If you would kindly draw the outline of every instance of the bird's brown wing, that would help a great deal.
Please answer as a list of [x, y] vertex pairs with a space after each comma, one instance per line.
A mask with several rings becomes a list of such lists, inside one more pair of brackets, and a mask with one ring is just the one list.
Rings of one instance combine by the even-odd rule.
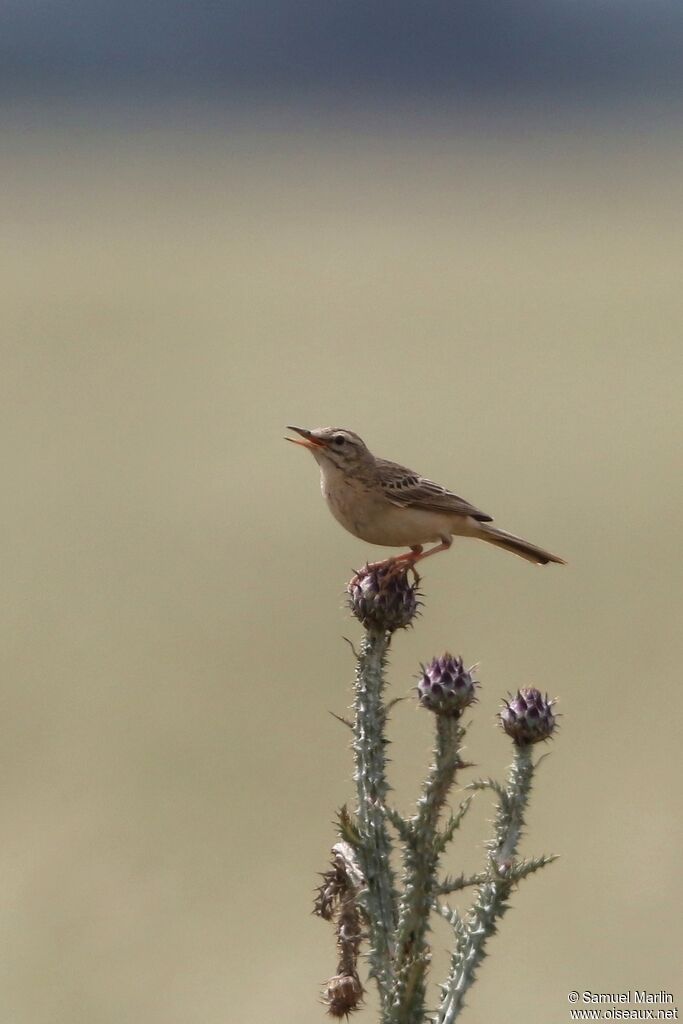
[[491, 522], [492, 518], [465, 500], [437, 484], [402, 466], [385, 460], [376, 459], [381, 487], [387, 499], [395, 506], [405, 508], [415, 506], [429, 510], [469, 516], [481, 522]]

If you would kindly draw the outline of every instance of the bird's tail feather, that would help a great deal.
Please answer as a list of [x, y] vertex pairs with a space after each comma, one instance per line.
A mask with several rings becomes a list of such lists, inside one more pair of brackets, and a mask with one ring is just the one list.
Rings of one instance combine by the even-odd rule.
[[539, 547], [516, 536], [489, 525], [480, 524], [480, 528], [476, 534], [479, 538], [518, 555], [535, 564], [545, 564], [550, 563], [566, 564], [563, 559]]

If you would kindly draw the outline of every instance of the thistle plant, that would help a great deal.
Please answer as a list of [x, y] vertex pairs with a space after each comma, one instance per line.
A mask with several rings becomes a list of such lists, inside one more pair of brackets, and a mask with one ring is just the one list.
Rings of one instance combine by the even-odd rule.
[[[378, 989], [381, 1024], [450, 1024], [457, 1020], [486, 952], [486, 944], [509, 905], [510, 894], [522, 880], [556, 858], [552, 856], [521, 858], [518, 852], [537, 761], [533, 757], [534, 744], [550, 739], [557, 725], [552, 701], [533, 688], [521, 689], [502, 703], [498, 723], [512, 741], [513, 759], [503, 783], [486, 777], [467, 784], [455, 809], [450, 804], [458, 772], [466, 766], [461, 756], [465, 730], [462, 714], [476, 702], [479, 683], [460, 657], [446, 653], [421, 666], [417, 688], [418, 705], [434, 716], [434, 755], [412, 814], [405, 816], [388, 801], [391, 788], [387, 778], [387, 717], [395, 702], [385, 700], [387, 655], [394, 633], [413, 624], [419, 609], [418, 577], [409, 567], [390, 563], [361, 569], [348, 584], [349, 607], [365, 630], [356, 658], [353, 720], [341, 719], [352, 730], [356, 803], [353, 813], [343, 806], [338, 815], [339, 841], [332, 847], [332, 862], [318, 889], [314, 911], [334, 926], [337, 946], [337, 971], [326, 984], [323, 996], [330, 1016], [342, 1018], [361, 1008], [364, 990], [361, 974]], [[487, 790], [496, 798], [496, 812], [481, 871], [471, 875], [444, 875], [441, 865], [475, 796]], [[449, 973], [430, 999], [431, 921], [440, 914], [452, 926], [453, 942]], [[446, 902], [448, 896], [466, 889], [474, 890], [469, 910], [462, 914]]]

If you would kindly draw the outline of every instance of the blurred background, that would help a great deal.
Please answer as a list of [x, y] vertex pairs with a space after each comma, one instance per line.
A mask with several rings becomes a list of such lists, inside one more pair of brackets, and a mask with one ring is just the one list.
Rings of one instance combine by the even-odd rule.
[[[568, 990], [666, 989], [679, 998], [680, 904], [681, 425], [683, 8], [677, 2], [416, 3], [66, 3], [5, 3], [0, 18], [3, 341], [1, 395], [3, 487], [0, 916], [0, 1017], [8, 1024], [184, 1024], [323, 1020], [318, 991], [337, 966], [330, 926], [310, 916], [312, 891], [334, 840], [333, 812], [352, 795], [347, 732], [331, 717], [349, 705], [353, 660], [344, 638], [360, 636], [343, 605], [343, 587], [353, 568], [379, 553], [344, 533], [323, 507], [313, 459], [282, 441], [285, 424], [351, 426], [380, 454], [415, 467], [495, 515], [500, 525], [565, 556], [569, 565], [540, 569], [488, 546], [463, 541], [424, 565], [425, 612], [416, 629], [394, 639], [390, 693], [409, 697], [394, 712], [391, 735], [396, 804], [408, 812], [429, 761], [432, 723], [410, 695], [419, 663], [448, 648], [480, 664], [481, 696], [469, 735], [470, 777], [503, 773], [511, 752], [494, 719], [502, 695], [531, 683], [559, 697], [563, 728], [539, 774], [524, 853], [559, 852], [562, 858], [519, 889], [463, 1016], [470, 1022], [568, 1021]], [[478, 868], [492, 810], [484, 794], [444, 868]], [[435, 931], [435, 978], [445, 973], [450, 935]]]

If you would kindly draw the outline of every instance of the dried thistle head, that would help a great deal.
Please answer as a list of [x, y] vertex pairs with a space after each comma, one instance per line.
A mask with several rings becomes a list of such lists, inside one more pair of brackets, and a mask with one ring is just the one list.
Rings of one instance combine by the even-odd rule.
[[323, 997], [330, 1015], [337, 1017], [348, 1016], [362, 1001], [363, 989], [358, 976], [357, 967], [363, 933], [361, 913], [358, 896], [365, 883], [354, 849], [347, 841], [341, 839], [333, 848], [332, 868], [323, 874], [323, 883], [318, 889], [313, 912], [327, 920], [334, 922], [338, 957], [337, 974], [326, 983]]
[[556, 717], [553, 713], [552, 709], [555, 702], [534, 687], [520, 689], [509, 701], [504, 700], [503, 707], [499, 713], [499, 718], [504, 731], [520, 746], [539, 742], [549, 739], [556, 727]]
[[330, 1016], [338, 1018], [348, 1017], [351, 1012], [360, 1008], [364, 991], [358, 975], [354, 974], [339, 974], [329, 979], [326, 985], [323, 998], [327, 1006], [327, 1011]]

